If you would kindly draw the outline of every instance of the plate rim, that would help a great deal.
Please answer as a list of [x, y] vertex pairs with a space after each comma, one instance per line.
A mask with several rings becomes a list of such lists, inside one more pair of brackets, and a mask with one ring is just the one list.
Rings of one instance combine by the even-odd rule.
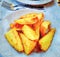
[[4, 17], [3, 17], [2, 21], [8, 17], [8, 16], [13, 14], [17, 12], [19, 12], [25, 10], [32, 10], [41, 12], [42, 11], [43, 13], [43, 10], [40, 10], [28, 8], [22, 8], [22, 9], [14, 11], [13, 12], [9, 14]]
[[[36, 2], [31, 4], [31, 2], [29, 3], [23, 2], [23, 0], [19, 1], [21, 0], [16, 0], [16, 1], [26, 5], [36, 5], [34, 6], [39, 5], [43, 5], [51, 2], [55, 0], [49, 0], [48, 2], [40, 3], [36, 3]], [[34, 2], [34, 1], [33, 0], [33, 2]]]

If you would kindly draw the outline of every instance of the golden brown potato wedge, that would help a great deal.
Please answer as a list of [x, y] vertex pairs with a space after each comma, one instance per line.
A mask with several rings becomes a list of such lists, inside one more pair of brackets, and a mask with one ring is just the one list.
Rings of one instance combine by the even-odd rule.
[[42, 23], [40, 27], [41, 36], [43, 37], [47, 32], [48, 34], [49, 29], [50, 31], [51, 22], [49, 21], [46, 21], [42, 22]]
[[33, 51], [35, 47], [37, 42], [35, 41], [29, 40], [24, 34], [20, 33], [20, 35], [22, 39], [23, 44], [25, 53], [28, 55]]
[[25, 15], [20, 17], [20, 19], [14, 21], [17, 23], [22, 24], [34, 24], [37, 20], [36, 15], [37, 17], [37, 13], [30, 13]]
[[8, 31], [5, 35], [6, 38], [10, 44], [11, 46], [12, 44], [12, 48], [13, 47], [18, 51], [23, 51], [23, 48], [21, 40], [16, 30], [14, 29], [10, 29], [10, 31]]
[[33, 29], [26, 25], [25, 24], [22, 28], [23, 33], [25, 34], [28, 39], [33, 40], [38, 40], [40, 38], [38, 38], [36, 33]]
[[41, 50], [46, 51], [47, 51], [49, 47], [51, 44], [53, 37], [55, 33], [55, 28], [52, 28], [46, 35], [39, 40], [39, 43]]
[[15, 20], [15, 22], [19, 24], [24, 24], [22, 25], [27, 24], [35, 24], [33, 23], [37, 22], [37, 18], [35, 17], [34, 19], [30, 18], [27, 18]]
[[37, 22], [38, 20], [42, 21], [40, 23], [42, 22], [44, 18], [44, 14], [42, 13], [30, 13], [25, 15], [20, 17], [20, 19], [14, 21], [17, 23], [20, 24], [33, 24]]

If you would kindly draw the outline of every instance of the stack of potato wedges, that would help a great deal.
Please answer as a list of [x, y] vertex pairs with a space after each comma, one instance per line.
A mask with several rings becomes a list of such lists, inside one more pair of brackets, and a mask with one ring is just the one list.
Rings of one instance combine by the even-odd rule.
[[5, 36], [8, 41], [13, 48], [14, 46], [14, 49], [20, 52], [23, 52], [28, 55], [34, 51], [36, 52], [41, 51], [47, 51], [51, 44], [53, 37], [55, 33], [56, 28], [55, 30], [55, 28], [51, 28], [51, 22], [47, 20], [44, 20], [44, 15], [41, 11], [40, 13], [29, 13], [22, 16], [18, 19], [16, 20], [14, 20], [14, 22], [10, 24], [10, 30], [7, 32], [6, 32]]

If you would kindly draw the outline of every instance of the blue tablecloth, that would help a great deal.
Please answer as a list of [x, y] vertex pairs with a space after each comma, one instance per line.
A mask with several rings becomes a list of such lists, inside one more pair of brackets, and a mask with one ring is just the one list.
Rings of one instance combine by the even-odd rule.
[[[54, 18], [59, 21], [57, 22], [60, 22], [60, 5], [59, 7], [56, 1], [55, 4], [53, 6], [45, 8], [44, 9], [43, 11], [45, 11], [45, 13], [49, 14], [50, 13], [53, 18]], [[8, 15], [14, 12], [15, 11], [11, 11], [7, 9], [0, 6], [0, 13], [1, 11], [0, 16], [0, 39], [3, 31], [1, 31], [2, 27], [2, 21], [1, 23], [2, 19], [3, 19]], [[13, 0], [4, 0], [10, 3], [14, 2], [12, 3], [17, 4], [14, 0]], [[1, 53], [0, 52], [0, 57], [2, 57]], [[60, 54], [59, 56], [60, 52], [57, 56], [60, 57]], [[59, 30], [60, 28], [60, 27], [58, 28]], [[50, 15], [49, 17], [51, 18]], [[59, 25], [58, 23], [57, 25]], [[37, 8], [37, 10], [38, 10], [38, 9]], [[54, 16], [55, 17], [53, 17], [53, 16]], [[59, 50], [60, 50], [60, 49], [59, 48]], [[49, 57], [50, 57], [50, 56], [49, 55]], [[54, 56], [53, 55], [53, 57], [54, 57]]]

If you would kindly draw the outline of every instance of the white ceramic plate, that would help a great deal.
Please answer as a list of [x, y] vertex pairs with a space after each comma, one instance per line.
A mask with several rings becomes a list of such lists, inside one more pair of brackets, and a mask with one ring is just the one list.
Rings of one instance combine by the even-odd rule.
[[19, 2], [26, 4], [32, 5], [36, 5], [45, 4], [51, 2], [53, 0], [36, 0], [38, 1], [30, 0], [16, 0]]
[[[55, 15], [50, 12], [43, 12], [42, 10], [40, 11], [41, 10], [27, 9], [23, 9], [19, 10], [15, 12], [14, 12], [11, 14], [7, 16], [2, 20], [2, 24], [0, 26], [2, 26], [2, 29], [0, 31], [0, 57], [60, 57], [60, 20], [58, 21], [55, 16]], [[17, 19], [22, 15], [29, 13], [33, 12], [39, 12], [37, 13], [42, 12], [45, 14], [45, 19], [51, 21], [51, 26], [56, 28], [56, 34], [55, 32], [54, 38], [50, 47], [47, 52], [37, 53], [31, 52], [33, 53], [28, 56], [27, 55], [23, 53], [19, 53], [15, 50], [13, 50], [15, 49], [11, 47], [7, 40], [6, 40], [4, 35], [8, 30], [10, 26], [10, 22], [11, 23], [16, 19]]]

